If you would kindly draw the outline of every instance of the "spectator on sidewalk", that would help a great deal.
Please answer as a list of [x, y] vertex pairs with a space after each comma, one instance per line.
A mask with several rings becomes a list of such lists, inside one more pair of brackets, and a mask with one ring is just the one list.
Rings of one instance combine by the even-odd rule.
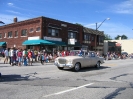
[[6, 48], [6, 50], [4, 52], [5, 59], [4, 60], [4, 65], [6, 63], [7, 64], [8, 63], [9, 53], [8, 48]]
[[45, 53], [41, 53], [40, 60], [42, 65], [44, 65], [44, 59], [45, 61], [44, 54]]
[[19, 48], [17, 54], [18, 58], [17, 56], [18, 60], [18, 66], [21, 66], [22, 64], [22, 50], [20, 49]]
[[32, 53], [30, 49], [28, 51], [28, 64], [31, 65], [32, 65]]

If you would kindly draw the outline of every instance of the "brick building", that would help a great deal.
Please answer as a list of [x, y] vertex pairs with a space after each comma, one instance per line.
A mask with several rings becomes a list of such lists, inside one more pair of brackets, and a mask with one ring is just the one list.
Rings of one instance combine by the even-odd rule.
[[82, 44], [86, 46], [87, 46], [87, 47], [89, 50], [98, 51], [102, 54], [103, 54], [103, 50], [104, 40], [104, 32], [102, 31], [96, 31], [96, 30], [84, 27], [83, 28], [83, 34], [84, 38], [83, 36], [83, 40]]
[[26, 48], [30, 49], [29, 48], [38, 50], [45, 49], [49, 51], [55, 50], [73, 50], [71, 49], [78, 50], [82, 48], [83, 48], [91, 50], [102, 50], [103, 44], [103, 39], [104, 35], [103, 32], [102, 32], [87, 28], [84, 27], [79, 25], [66, 22], [58, 20], [45, 17], [37, 17], [39, 18], [35, 18], [23, 21], [18, 22], [16, 17], [15, 19], [14, 17], [14, 23], [6, 25], [0, 26], [0, 46], [9, 48], [12, 47]]

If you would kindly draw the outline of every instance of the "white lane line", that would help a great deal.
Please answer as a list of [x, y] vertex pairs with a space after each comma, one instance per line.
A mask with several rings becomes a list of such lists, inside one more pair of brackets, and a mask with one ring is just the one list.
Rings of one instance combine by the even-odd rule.
[[92, 85], [94, 83], [90, 83], [90, 84], [83, 85], [78, 87], [67, 90], [55, 93], [44, 96], [42, 97], [50, 97], [50, 96], [62, 94], [68, 92], [82, 88], [88, 86]]

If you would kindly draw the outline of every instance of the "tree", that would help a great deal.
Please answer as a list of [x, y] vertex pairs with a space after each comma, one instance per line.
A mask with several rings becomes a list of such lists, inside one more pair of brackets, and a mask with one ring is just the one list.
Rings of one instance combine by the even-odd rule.
[[120, 39], [118, 38], [122, 36], [118, 35], [115, 37], [115, 41], [116, 40]]
[[83, 26], [82, 24], [76, 23], [76, 25]]
[[122, 40], [123, 39], [128, 39], [128, 37], [127, 36], [123, 34], [124, 35], [119, 36], [121, 35], [117, 35], [115, 38], [115, 40], [118, 40], [120, 36]]
[[104, 34], [104, 38], [105, 36], [104, 40], [112, 40], [111, 36], [107, 34]]
[[127, 36], [123, 34], [122, 37], [122, 39], [128, 39], [128, 37]]

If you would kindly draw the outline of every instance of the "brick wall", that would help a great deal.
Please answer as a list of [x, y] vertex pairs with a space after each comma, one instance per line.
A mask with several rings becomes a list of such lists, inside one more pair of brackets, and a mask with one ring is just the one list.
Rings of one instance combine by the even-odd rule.
[[[7, 46], [8, 48], [13, 47], [14, 47], [15, 44], [17, 48], [18, 47], [24, 48], [27, 46], [22, 46], [22, 43], [26, 40], [28, 40], [28, 37], [32, 37], [39, 36], [40, 39], [43, 39], [44, 36], [48, 36], [48, 26], [51, 25], [56, 25], [60, 28], [59, 31], [59, 36], [54, 38], [62, 38], [62, 41], [66, 42], [68, 41], [67, 37], [68, 33], [68, 30], [78, 31], [77, 36], [77, 41], [81, 43], [80, 44], [82, 43], [82, 37], [83, 31], [82, 26], [81, 26], [74, 24], [58, 20], [45, 17], [40, 17], [32, 19], [31, 19], [19, 22], [15, 22], [11, 24], [5, 25], [0, 27], [0, 33], [2, 33], [2, 39], [0, 39], [0, 42], [7, 42]], [[27, 36], [21, 36], [21, 30], [24, 30], [22, 29], [27, 29]], [[8, 32], [9, 32], [12, 31], [13, 36], [12, 38], [8, 38], [7, 35], [8, 37]], [[41, 28], [41, 31], [40, 32], [36, 32], [36, 28], [39, 27]], [[18, 31], [18, 36], [16, 39], [15, 35], [15, 31]], [[30, 30], [32, 27], [34, 30], [31, 34]], [[6, 38], [4, 38], [5, 33], [6, 33]]]
[[[20, 47], [24, 48], [26, 46], [22, 46], [22, 44], [26, 39], [27, 41], [28, 37], [39, 36], [41, 36], [41, 30], [40, 32], [36, 32], [36, 28], [41, 26], [41, 18], [34, 18], [36, 19], [27, 20], [19, 22], [16, 22], [12, 24], [7, 25], [0, 27], [0, 33], [2, 33], [2, 39], [0, 39], [0, 42], [7, 42], [7, 46], [8, 48], [13, 47], [14, 47], [15, 44], [17, 46], [15, 47]], [[24, 30], [22, 29], [27, 29], [27, 36], [21, 36], [21, 30]], [[12, 31], [12, 38], [8, 38], [8, 32], [9, 32]], [[15, 31], [18, 31], [18, 37], [15, 37]], [[30, 28], [33, 28], [34, 30], [31, 34], [30, 32]], [[6, 38], [4, 38], [5, 32], [6, 34]]]

